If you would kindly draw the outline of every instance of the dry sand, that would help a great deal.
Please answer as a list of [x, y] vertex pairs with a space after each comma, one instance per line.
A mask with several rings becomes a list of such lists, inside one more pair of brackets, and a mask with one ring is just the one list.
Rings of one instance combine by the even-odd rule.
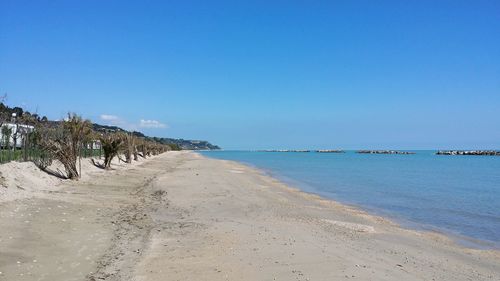
[[[113, 171], [104, 171], [85, 166], [86, 173], [81, 181], [73, 182], [46, 177], [29, 164], [17, 163], [0, 168], [3, 177], [0, 198], [0, 280], [294, 280], [500, 280], [500, 252], [464, 248], [442, 235], [403, 229], [389, 221], [347, 206], [293, 189], [255, 169], [230, 161], [209, 159], [192, 152], [169, 152], [132, 165], [122, 165]], [[22, 166], [24, 171], [13, 174]]]

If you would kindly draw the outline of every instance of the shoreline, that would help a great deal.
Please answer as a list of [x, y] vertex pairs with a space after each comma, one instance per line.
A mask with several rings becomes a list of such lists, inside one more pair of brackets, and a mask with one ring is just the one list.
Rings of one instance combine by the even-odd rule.
[[389, 220], [320, 196], [304, 192], [249, 166], [234, 161], [214, 159], [192, 152], [170, 152], [142, 161], [136, 165], [103, 173], [98, 172], [78, 182], [64, 182], [52, 193], [0, 203], [0, 215], [0, 280], [102, 280], [195, 280], [203, 276], [203, 280], [345, 280], [354, 278], [360, 280], [497, 280], [500, 275], [500, 251], [463, 248], [442, 234], [426, 233], [402, 228]]
[[290, 187], [290, 188], [306, 194], [320, 197], [322, 199], [329, 200], [341, 205], [363, 212], [370, 216], [389, 221], [391, 223], [403, 229], [436, 235], [441, 235], [448, 239], [452, 240], [458, 246], [471, 249], [500, 251], [500, 242], [478, 239], [438, 227], [433, 225], [415, 222], [409, 220], [395, 215], [380, 209], [372, 208], [364, 206], [361, 204], [343, 201], [340, 199], [333, 198], [315, 191], [308, 191], [301, 188], [301, 186], [307, 186], [307, 184], [301, 183], [299, 181], [288, 178], [285, 176], [278, 175], [272, 171], [261, 168], [245, 163], [234, 161], [234, 162], [249, 166], [257, 171], [262, 173], [266, 176], [272, 177]]
[[[247, 166], [259, 173], [273, 178], [284, 183], [293, 189], [303, 193], [318, 196], [323, 199], [330, 200], [339, 204], [364, 212], [368, 215], [385, 219], [398, 226], [403, 229], [426, 233], [430, 233], [434, 235], [441, 235], [455, 242], [458, 246], [471, 249], [500, 251], [500, 241], [496, 242], [490, 240], [477, 238], [456, 232], [452, 230], [421, 222], [415, 222], [400, 216], [396, 213], [392, 213], [380, 208], [365, 206], [360, 203], [351, 202], [337, 198], [332, 197], [325, 193], [315, 191], [315, 187], [311, 185], [281, 174], [270, 169], [259, 167], [253, 163], [236, 160], [230, 160], [214, 157], [197, 152], [203, 156], [212, 159], [233, 162], [238, 164]], [[352, 153], [358, 153], [353, 150], [347, 150]], [[421, 150], [425, 152], [430, 150]], [[436, 153], [429, 153], [433, 155]]]
[[204, 157], [216, 160], [231, 162], [237, 165], [242, 165], [251, 169], [265, 177], [269, 177], [283, 184], [292, 192], [302, 193], [307, 200], [325, 200], [330, 201], [334, 204], [343, 206], [347, 210], [353, 210], [353, 213], [357, 214], [361, 213], [365, 216], [372, 217], [376, 221], [385, 221], [403, 230], [412, 231], [423, 234], [427, 234], [437, 236], [442, 236], [442, 240], [450, 240], [459, 247], [466, 249], [490, 251], [494, 251], [500, 253], [500, 243], [496, 243], [492, 241], [477, 239], [469, 236], [463, 235], [431, 225], [426, 225], [422, 223], [415, 222], [392, 216], [389, 213], [383, 214], [383, 210], [371, 209], [360, 204], [345, 202], [339, 199], [329, 197], [318, 192], [304, 190], [300, 186], [308, 185], [279, 174], [269, 169], [262, 168], [242, 161], [213, 158], [197, 153]]

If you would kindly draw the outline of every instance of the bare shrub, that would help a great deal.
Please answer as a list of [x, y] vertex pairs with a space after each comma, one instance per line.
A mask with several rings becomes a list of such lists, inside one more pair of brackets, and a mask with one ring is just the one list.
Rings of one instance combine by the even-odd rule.
[[[78, 179], [80, 176], [80, 172], [77, 166], [77, 161], [80, 156], [80, 152], [83, 140], [92, 132], [90, 121], [82, 119], [79, 115], [69, 113], [66, 120], [62, 121], [58, 126], [54, 127], [46, 126], [38, 128], [40, 135], [40, 146], [43, 151], [48, 153], [52, 157], [60, 161], [65, 169], [67, 179]], [[46, 164], [42, 164], [43, 167]]]
[[148, 145], [146, 140], [142, 139], [137, 147], [137, 148], [140, 153], [139, 155], [144, 158], [146, 158], [148, 155]]
[[132, 161], [132, 157], [137, 158], [135, 154], [135, 137], [130, 133], [123, 133], [122, 136], [123, 142], [122, 149], [125, 155], [125, 162], [130, 164]]
[[100, 140], [104, 154], [104, 165], [103, 165], [105, 169], [110, 169], [111, 167], [111, 162], [114, 157], [117, 156], [123, 143], [123, 137], [118, 134], [114, 133], [106, 133], [108, 134], [103, 134], [100, 138]]

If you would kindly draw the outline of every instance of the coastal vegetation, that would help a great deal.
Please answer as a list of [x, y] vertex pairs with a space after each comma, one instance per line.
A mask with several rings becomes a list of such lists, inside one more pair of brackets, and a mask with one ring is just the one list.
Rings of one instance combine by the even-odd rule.
[[[112, 160], [116, 158], [128, 164], [152, 156], [168, 151], [187, 149], [191, 148], [198, 149], [217, 149], [219, 148], [205, 141], [180, 140], [165, 138], [149, 137], [140, 132], [130, 132], [118, 127], [96, 124], [74, 113], [69, 113], [63, 120], [51, 121], [47, 117], [25, 111], [19, 107], [10, 107], [3, 104], [4, 99], [0, 98], [0, 163], [15, 161], [30, 161], [36, 164], [39, 168], [59, 177], [75, 180], [80, 179], [82, 172], [82, 158], [89, 158], [92, 163], [104, 169], [111, 169]], [[50, 168], [56, 162], [62, 170]]]
[[[59, 175], [69, 179], [77, 179], [81, 177], [81, 159], [84, 157], [104, 156], [103, 164], [91, 159], [94, 164], [105, 169], [111, 169], [112, 160], [116, 157], [122, 154], [126, 157], [124, 162], [131, 164], [134, 152], [138, 149], [135, 144], [137, 143], [136, 138], [131, 134], [121, 132], [96, 132], [93, 128], [92, 123], [75, 114], [68, 114], [67, 118], [56, 125], [44, 122], [37, 123], [33, 131], [37, 136], [37, 148], [43, 156], [33, 162], [43, 169], [47, 169], [52, 164], [52, 160], [56, 160], [64, 166], [64, 175]], [[173, 150], [171, 146], [156, 144], [148, 140], [143, 140], [139, 143], [144, 147], [151, 147], [155, 154], [158, 154], [166, 151]], [[94, 153], [97, 149], [99, 153]]]
[[77, 160], [81, 160], [81, 150], [84, 139], [91, 134], [91, 125], [90, 121], [82, 119], [81, 117], [75, 114], [68, 114], [67, 119], [63, 122], [59, 123], [58, 126], [54, 127], [47, 126], [43, 123], [37, 124], [37, 134], [40, 136], [39, 141], [39, 149], [44, 152], [44, 154], [59, 161], [64, 167], [67, 179], [76, 179], [80, 177], [81, 173], [81, 165], [77, 166]]
[[[111, 167], [111, 162], [115, 156], [117, 156], [121, 147], [123, 142], [123, 138], [119, 134], [105, 134], [101, 136], [100, 137], [100, 142], [102, 146], [102, 148], [104, 152], [104, 161], [103, 168], [108, 169], [112, 168]], [[126, 151], [128, 150], [127, 148]]]

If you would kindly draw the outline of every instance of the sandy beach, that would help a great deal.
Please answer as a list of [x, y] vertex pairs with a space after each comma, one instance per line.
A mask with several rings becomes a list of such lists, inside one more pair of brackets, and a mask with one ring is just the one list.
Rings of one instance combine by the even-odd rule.
[[498, 251], [465, 248], [443, 235], [405, 229], [386, 219], [371, 215], [352, 207], [299, 191], [253, 168], [234, 162], [207, 158], [193, 152], [182, 151], [165, 153], [131, 165], [115, 165], [113, 172], [90, 168], [90, 163], [84, 163], [89, 170], [80, 181], [74, 182], [50, 178], [26, 163], [12, 163], [1, 168], [0, 217], [0, 280], [145, 280], [447, 280], [500, 280], [500, 255]]

